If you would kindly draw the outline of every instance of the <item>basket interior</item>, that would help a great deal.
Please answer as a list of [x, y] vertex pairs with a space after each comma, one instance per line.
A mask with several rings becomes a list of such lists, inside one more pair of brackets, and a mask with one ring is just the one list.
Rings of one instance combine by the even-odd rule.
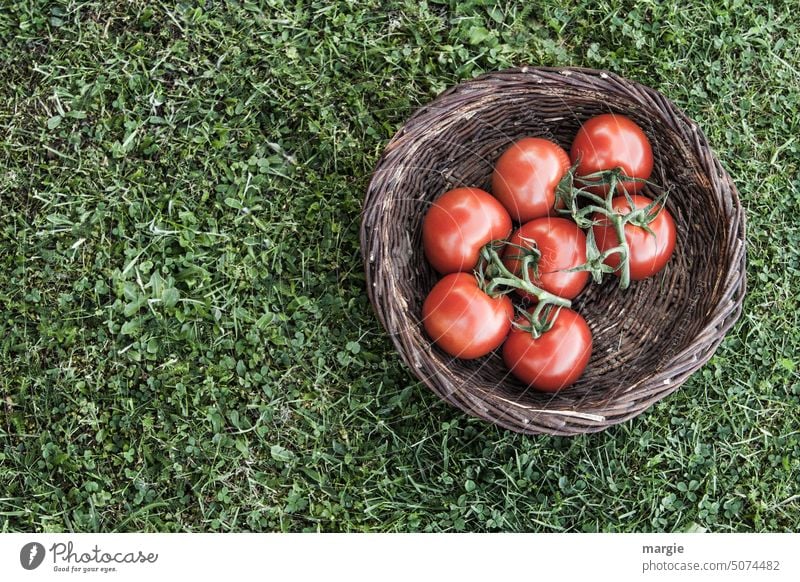
[[[468, 389], [473, 396], [490, 395], [494, 403], [508, 401], [534, 408], [604, 409], [607, 413], [610, 401], [622, 401], [643, 381], [662, 371], [676, 355], [687, 349], [705, 324], [718, 296], [719, 273], [727, 271], [726, 245], [729, 234], [720, 201], [690, 150], [659, 116], [642, 103], [571, 88], [550, 89], [546, 92], [522, 89], [486, 94], [455, 108], [434, 103], [414, 117], [381, 171], [391, 172], [391, 185], [383, 201], [382, 224], [375, 227], [389, 232], [388, 266], [384, 269], [397, 310], [387, 319], [390, 333], [402, 333], [406, 361], [419, 373], [430, 367], [447, 376], [452, 390]], [[591, 116], [611, 112], [627, 115], [644, 129], [653, 147], [655, 165], [651, 180], [670, 190], [667, 206], [677, 225], [676, 251], [664, 271], [646, 281], [634, 282], [627, 291], [617, 290], [617, 278], [609, 275], [601, 286], [590, 283], [573, 305], [585, 317], [593, 333], [593, 353], [585, 374], [577, 384], [555, 395], [529, 390], [508, 373], [498, 352], [476, 361], [452, 359], [429, 341], [420, 322], [422, 301], [439, 278], [424, 258], [421, 240], [421, 223], [429, 203], [448, 190], [460, 186], [476, 186], [490, 191], [492, 170], [497, 159], [511, 143], [523, 137], [536, 136], [552, 139], [568, 151], [580, 124]], [[644, 194], [654, 198], [659, 193], [645, 190]]]

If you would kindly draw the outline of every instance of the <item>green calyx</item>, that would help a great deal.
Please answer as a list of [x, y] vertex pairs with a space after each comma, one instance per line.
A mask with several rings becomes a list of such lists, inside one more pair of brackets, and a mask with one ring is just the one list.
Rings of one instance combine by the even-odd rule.
[[537, 298], [537, 302], [565, 307], [571, 306], [571, 301], [558, 296], [538, 287], [532, 282], [530, 273], [533, 261], [537, 259], [538, 253], [527, 253], [522, 256], [520, 268], [521, 277], [511, 272], [504, 264], [494, 245], [490, 243], [482, 248], [481, 252], [482, 260], [479, 266], [478, 276], [483, 278], [485, 282], [484, 291], [491, 296], [495, 296], [507, 293], [514, 289], [518, 289]]
[[531, 334], [533, 338], [538, 338], [552, 328], [562, 307], [554, 305], [550, 303], [539, 303], [536, 308], [532, 312], [522, 309], [518, 310], [519, 315], [525, 319], [525, 323], [521, 323], [513, 322], [513, 326], [517, 329]]
[[[594, 281], [600, 283], [604, 274], [619, 270], [620, 288], [625, 290], [630, 284], [630, 250], [624, 228], [628, 224], [642, 228], [650, 234], [655, 236], [649, 225], [657, 216], [667, 197], [666, 192], [643, 208], [636, 208], [633, 199], [626, 189], [622, 187], [622, 192], [628, 202], [629, 212], [623, 214], [614, 209], [612, 202], [617, 195], [617, 188], [624, 183], [643, 183], [654, 185], [646, 180], [627, 176], [621, 168], [598, 172], [579, 177], [575, 174], [579, 161], [570, 168], [556, 190], [557, 207], [562, 203], [564, 208], [558, 208], [558, 213], [570, 216], [580, 228], [587, 231], [587, 262], [571, 271], [589, 271]], [[600, 223], [594, 219], [594, 215], [602, 215], [603, 225], [613, 227], [619, 244], [601, 253], [597, 246], [592, 227]], [[605, 197], [592, 193], [589, 189], [597, 186], [608, 186], [608, 191]], [[615, 268], [604, 263], [613, 254], [619, 254], [619, 265]], [[582, 187], [575, 188], [576, 181]], [[579, 199], [585, 202], [579, 204]]]
[[537, 298], [537, 306], [532, 313], [522, 309], [517, 310], [526, 320], [525, 324], [512, 323], [515, 327], [531, 333], [533, 337], [538, 338], [552, 327], [558, 312], [553, 313], [552, 310], [571, 306], [571, 301], [542, 289], [532, 282], [531, 271], [537, 272], [537, 265], [541, 255], [537, 248], [512, 245], [521, 251], [514, 257], [520, 261], [521, 277], [513, 273], [505, 266], [498, 251], [509, 244], [502, 241], [494, 241], [481, 248], [481, 259], [475, 274], [483, 291], [492, 297], [496, 297], [518, 289]]

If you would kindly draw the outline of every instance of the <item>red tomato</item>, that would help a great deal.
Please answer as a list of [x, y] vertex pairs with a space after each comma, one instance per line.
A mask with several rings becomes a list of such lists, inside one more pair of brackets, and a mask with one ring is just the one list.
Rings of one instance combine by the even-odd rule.
[[441, 349], [453, 356], [464, 359], [474, 359], [486, 355], [500, 346], [508, 334], [514, 314], [512, 302], [506, 294], [493, 298], [480, 289], [475, 276], [465, 273], [453, 273], [442, 278], [433, 288], [423, 303], [422, 315], [425, 330]]
[[[563, 218], [544, 217], [525, 223], [511, 237], [503, 255], [503, 262], [512, 273], [521, 277], [521, 261], [518, 257], [522, 251], [513, 245], [518, 245], [527, 248], [537, 248], [541, 254], [537, 267], [539, 276], [535, 277], [534, 270], [530, 269], [531, 281], [537, 286], [551, 293], [567, 299], [574, 299], [585, 286], [590, 276], [589, 271], [565, 272], [586, 262], [586, 235], [573, 221]], [[534, 296], [520, 291], [523, 297], [536, 301]]]
[[[676, 240], [676, 229], [673, 219], [667, 210], [662, 207], [653, 221], [647, 224], [654, 234], [648, 233], [644, 228], [629, 223], [624, 226], [625, 237], [629, 247], [630, 261], [630, 276], [632, 280], [640, 280], [648, 278], [663, 269], [674, 251]], [[592, 216], [595, 223], [593, 230], [598, 249], [602, 252], [619, 245], [619, 237], [606, 216], [597, 213]], [[627, 215], [631, 210], [625, 196], [612, 198], [612, 207], [618, 214]], [[647, 207], [652, 202], [649, 198], [639, 195], [632, 195], [634, 206], [638, 209]], [[606, 264], [616, 268], [620, 263], [620, 255], [616, 253], [606, 259]], [[619, 276], [621, 271], [614, 271]]]
[[480, 249], [489, 242], [500, 239], [505, 240], [512, 230], [511, 220], [507, 212], [495, 198], [485, 191], [475, 188], [459, 188], [447, 192], [438, 198], [427, 212], [422, 225], [423, 247], [426, 256], [434, 268], [440, 273], [445, 274], [463, 271], [472, 271], [479, 261]]
[[563, 149], [551, 141], [541, 138], [523, 138], [509, 147], [498, 160], [492, 176], [492, 193], [504, 206], [515, 221], [522, 223], [550, 214], [554, 207], [556, 187], [570, 168], [569, 157]]
[[[561, 308], [551, 328], [538, 338], [534, 338], [529, 331], [513, 328], [503, 346], [503, 358], [506, 365], [519, 380], [537, 390], [545, 392], [556, 392], [574, 383], [582, 374], [591, 356], [592, 340], [591, 332], [583, 317], [571, 309]], [[516, 322], [523, 325], [527, 322], [521, 315]], [[556, 315], [554, 309], [550, 319]]]
[[[584, 176], [600, 171], [621, 168], [627, 176], [649, 180], [653, 167], [653, 156], [650, 142], [641, 128], [629, 118], [614, 114], [603, 114], [587, 120], [579, 130], [572, 145], [570, 155], [573, 164], [581, 159], [576, 171], [576, 176]], [[623, 182], [622, 186], [628, 193], [639, 192], [643, 186], [641, 182]], [[608, 185], [602, 185], [588, 189], [597, 194], [608, 193]]]

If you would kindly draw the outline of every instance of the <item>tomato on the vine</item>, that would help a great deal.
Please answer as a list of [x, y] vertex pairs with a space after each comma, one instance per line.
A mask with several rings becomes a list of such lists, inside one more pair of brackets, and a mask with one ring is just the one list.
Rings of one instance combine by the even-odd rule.
[[[566, 307], [550, 312], [551, 328], [535, 338], [530, 331], [514, 327], [505, 342], [503, 348], [503, 359], [512, 374], [522, 382], [537, 390], [545, 392], [556, 392], [569, 386], [578, 380], [584, 371], [591, 356], [592, 342], [591, 332], [584, 318], [576, 312]], [[529, 322], [521, 315], [515, 322], [519, 325], [525, 325]]]
[[453, 273], [442, 278], [433, 288], [423, 303], [422, 313], [424, 329], [442, 350], [453, 356], [463, 359], [474, 359], [486, 355], [500, 346], [509, 332], [514, 315], [512, 302], [506, 294], [491, 298], [481, 289], [475, 276], [467, 273]]
[[[646, 279], [662, 270], [672, 255], [676, 242], [676, 229], [674, 221], [665, 207], [655, 207], [652, 212], [655, 216], [647, 225], [651, 232], [640, 226], [630, 223], [624, 224], [624, 232], [629, 250], [630, 276], [632, 280]], [[595, 224], [592, 228], [598, 249], [603, 252], [620, 245], [620, 240], [616, 231], [609, 218], [596, 212], [593, 216]], [[626, 215], [632, 211], [625, 196], [619, 196], [612, 199], [612, 208], [617, 214]], [[639, 195], [631, 195], [636, 210], [648, 207], [653, 202], [649, 198]], [[605, 262], [610, 266], [616, 268], [620, 265], [621, 256], [617, 253], [609, 255]], [[618, 268], [615, 272], [619, 277], [620, 273]]]
[[[503, 255], [503, 262], [512, 274], [522, 277], [522, 267], [521, 254], [526, 252], [518, 247], [538, 250], [539, 258], [534, 267], [529, 268], [531, 281], [535, 286], [566, 299], [574, 299], [585, 286], [590, 275], [588, 271], [568, 271], [586, 262], [586, 237], [583, 231], [571, 220], [555, 217], [544, 217], [527, 222], [514, 232], [509, 240]], [[534, 302], [536, 298], [524, 292], [519, 293]]]
[[472, 271], [479, 261], [480, 249], [492, 240], [506, 240], [512, 229], [512, 223], [508, 213], [498, 200], [488, 193], [478, 188], [459, 188], [447, 192], [434, 201], [423, 220], [422, 231], [424, 252], [432, 266], [440, 273], [445, 274], [464, 271]]
[[556, 201], [556, 188], [570, 168], [569, 156], [561, 147], [551, 141], [541, 138], [523, 138], [510, 146], [497, 161], [492, 178], [492, 192], [508, 211], [515, 221], [522, 223], [551, 214]]
[[[580, 160], [575, 174], [579, 177], [606, 170], [621, 168], [626, 176], [648, 180], [653, 170], [653, 155], [651, 145], [643, 130], [629, 118], [619, 114], [602, 114], [587, 120], [580, 128], [572, 144], [570, 156], [573, 165]], [[644, 183], [627, 181], [620, 184], [629, 193], [640, 192]], [[597, 194], [607, 193], [609, 185], [590, 186], [589, 190]]]

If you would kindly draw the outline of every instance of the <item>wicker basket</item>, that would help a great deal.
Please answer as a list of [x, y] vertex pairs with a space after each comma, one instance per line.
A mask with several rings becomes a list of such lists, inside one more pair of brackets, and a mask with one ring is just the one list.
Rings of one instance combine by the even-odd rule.
[[[371, 302], [406, 364], [436, 395], [470, 414], [520, 433], [566, 435], [595, 432], [634, 417], [675, 390], [711, 357], [724, 335], [740, 315], [745, 288], [745, 218], [735, 187], [695, 123], [658, 92], [610, 73], [585, 69], [522, 68], [493, 73], [459, 84], [416, 112], [388, 145], [375, 170], [366, 196], [360, 238]], [[492, 167], [507, 145], [524, 136], [550, 137], [567, 150], [582, 121], [604, 112], [624, 113], [645, 129], [654, 149], [655, 165], [652, 181], [671, 188], [667, 206], [678, 226], [677, 248], [666, 269], [650, 280], [635, 282], [625, 292], [616, 289], [616, 278], [610, 277], [601, 285], [591, 284], [573, 304], [589, 323], [594, 339], [593, 357], [579, 383], [555, 395], [532, 391], [511, 377], [497, 352], [473, 362], [454, 359], [431, 344], [420, 322], [422, 301], [438, 277], [422, 255], [421, 222], [430, 202], [450, 188], [472, 185], [489, 190]]]

